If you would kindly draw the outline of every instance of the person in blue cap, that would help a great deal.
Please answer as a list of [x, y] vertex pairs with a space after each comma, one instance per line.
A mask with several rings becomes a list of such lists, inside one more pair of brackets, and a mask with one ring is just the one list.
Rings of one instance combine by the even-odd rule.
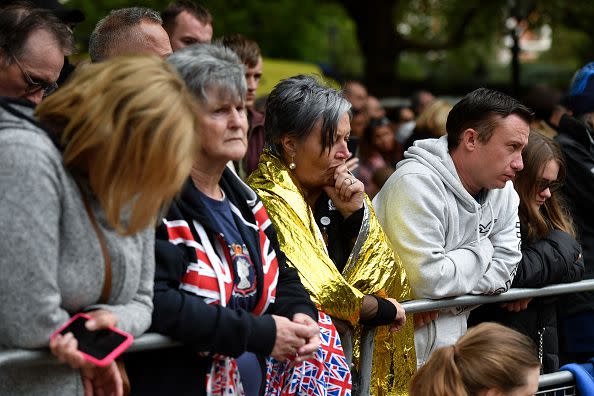
[[[567, 177], [563, 190], [568, 200], [573, 217], [578, 229], [578, 237], [582, 245], [586, 279], [594, 279], [594, 224], [591, 220], [591, 211], [594, 204], [594, 61], [579, 70], [574, 77], [565, 104], [572, 112], [572, 116], [564, 115], [559, 123], [559, 135], [555, 138], [564, 152], [567, 162]], [[583, 292], [566, 296], [562, 301], [559, 311], [562, 315], [559, 328], [561, 337], [560, 350], [561, 363], [575, 361], [583, 361], [594, 356], [594, 292]]]

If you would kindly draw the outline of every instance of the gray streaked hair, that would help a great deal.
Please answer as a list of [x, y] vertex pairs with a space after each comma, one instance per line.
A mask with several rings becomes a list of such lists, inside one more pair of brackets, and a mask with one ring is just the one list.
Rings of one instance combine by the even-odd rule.
[[108, 58], [112, 49], [118, 46], [120, 42], [138, 42], [144, 40], [138, 28], [141, 23], [145, 21], [161, 25], [162, 20], [158, 12], [146, 7], [129, 7], [120, 9], [113, 10], [106, 16], [97, 23], [91, 35], [89, 43], [89, 52], [92, 62], [98, 62]]
[[266, 146], [278, 157], [283, 158], [282, 137], [289, 135], [294, 137], [301, 141], [307, 138], [317, 123], [321, 120], [322, 134], [321, 138], [322, 152], [333, 144], [340, 118], [346, 113], [350, 114], [351, 104], [347, 101], [342, 92], [327, 86], [313, 75], [298, 75], [284, 80], [277, 84], [269, 96], [266, 103], [265, 132]]
[[205, 103], [209, 99], [207, 91], [214, 90], [223, 95], [228, 95], [235, 100], [245, 101], [247, 89], [244, 66], [238, 56], [230, 49], [220, 45], [204, 44], [197, 44], [180, 49], [169, 56], [168, 62], [173, 65], [192, 92], [200, 102]]

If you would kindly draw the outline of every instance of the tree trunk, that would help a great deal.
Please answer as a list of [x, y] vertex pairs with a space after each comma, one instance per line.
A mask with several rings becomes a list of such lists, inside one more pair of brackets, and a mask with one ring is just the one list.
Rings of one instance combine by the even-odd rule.
[[364, 60], [364, 66], [365, 82], [371, 94], [379, 96], [393, 95], [397, 93], [397, 79], [396, 68], [397, 60], [400, 54], [400, 49], [395, 45], [396, 35], [394, 19], [394, 10], [397, 0], [343, 0], [341, 2], [357, 26], [357, 37]]

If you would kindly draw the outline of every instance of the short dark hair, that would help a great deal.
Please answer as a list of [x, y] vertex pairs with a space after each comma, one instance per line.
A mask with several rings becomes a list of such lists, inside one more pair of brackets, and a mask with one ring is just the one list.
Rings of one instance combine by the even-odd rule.
[[170, 36], [171, 36], [174, 30], [176, 17], [181, 13], [185, 11], [193, 15], [198, 20], [204, 24], [212, 24], [212, 16], [207, 8], [191, 0], [179, 0], [170, 3], [161, 13], [161, 17], [163, 21], [163, 27]]
[[561, 102], [563, 95], [559, 89], [544, 84], [535, 85], [523, 98], [522, 101], [527, 107], [534, 111], [536, 119], [548, 122], [556, 108]]
[[49, 32], [54, 38], [64, 53], [64, 55], [70, 55], [75, 51], [74, 38], [72, 32], [49, 10], [35, 7], [29, 3], [23, 2], [13, 2], [6, 6], [0, 8], [0, 50], [4, 55], [4, 60], [7, 65], [12, 64], [12, 59], [11, 55], [19, 57], [23, 54], [24, 47], [29, 37], [34, 31], [41, 30]]
[[533, 118], [533, 112], [517, 100], [503, 93], [493, 90], [485, 88], [479, 88], [469, 93], [458, 102], [454, 106], [449, 113], [446, 124], [446, 129], [448, 136], [448, 147], [450, 150], [457, 147], [465, 130], [471, 128], [478, 132], [478, 139], [483, 142], [488, 142], [495, 128], [498, 124], [500, 119], [515, 114], [529, 124]]
[[333, 144], [339, 121], [342, 115], [349, 112], [351, 106], [344, 96], [342, 92], [321, 83], [312, 75], [299, 75], [283, 80], [277, 84], [268, 97], [266, 104], [265, 131], [266, 146], [276, 155], [282, 159], [283, 150], [281, 141], [282, 137], [289, 135], [303, 141], [311, 133], [317, 122], [322, 121], [322, 151]]
[[261, 55], [261, 51], [259, 45], [254, 41], [240, 34], [232, 34], [234, 35], [224, 36], [218, 39], [217, 42], [230, 49], [238, 55], [243, 64], [247, 65], [249, 67], [254, 67], [256, 66]]
[[89, 41], [89, 52], [92, 62], [99, 62], [109, 57], [111, 49], [116, 46], [118, 42], [132, 39], [139, 40], [134, 34], [142, 22], [149, 22], [160, 25], [162, 20], [158, 12], [146, 7], [127, 7], [113, 10], [96, 24]]

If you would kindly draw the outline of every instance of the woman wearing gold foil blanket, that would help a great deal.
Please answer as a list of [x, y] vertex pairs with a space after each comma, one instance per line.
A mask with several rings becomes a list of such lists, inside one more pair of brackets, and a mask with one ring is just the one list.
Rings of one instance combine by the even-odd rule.
[[314, 301], [322, 311], [353, 326], [365, 325], [380, 326], [376, 332], [372, 379], [372, 394], [406, 394], [407, 384], [416, 369], [412, 322], [405, 323], [404, 309], [396, 302], [410, 299], [410, 287], [399, 258], [390, 248], [369, 201], [364, 192], [363, 184], [350, 173], [345, 163], [350, 156], [347, 146], [350, 130], [350, 104], [339, 91], [323, 85], [313, 77], [300, 75], [280, 82], [268, 97], [265, 126], [266, 136], [266, 148], [260, 158], [259, 165], [247, 182], [259, 194], [278, 233], [281, 248], [287, 256], [287, 263], [297, 269], [303, 283]]

